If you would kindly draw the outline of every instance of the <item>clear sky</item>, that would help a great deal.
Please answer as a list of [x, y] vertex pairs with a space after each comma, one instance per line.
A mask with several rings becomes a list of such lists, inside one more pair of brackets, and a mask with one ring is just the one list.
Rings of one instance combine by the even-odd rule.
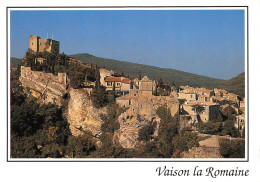
[[108, 58], [166, 68], [170, 68], [216, 78], [229, 79], [245, 71], [244, 49], [245, 45], [244, 14], [244, 10], [80, 10], [54, 11], [49, 10], [35, 11], [19, 11], [15, 10], [10, 13], [11, 56], [19, 58], [23, 57], [28, 48], [28, 43], [29, 35], [37, 35], [42, 38], [46, 38], [48, 33], [50, 39], [53, 32], [53, 39], [60, 41], [60, 51], [67, 54], [88, 53], [100, 57]]

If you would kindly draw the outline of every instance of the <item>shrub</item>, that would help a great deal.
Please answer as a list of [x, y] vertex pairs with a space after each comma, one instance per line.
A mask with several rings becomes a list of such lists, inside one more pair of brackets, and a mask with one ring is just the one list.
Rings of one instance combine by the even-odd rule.
[[219, 139], [220, 149], [220, 154], [225, 158], [244, 158], [245, 156], [245, 141], [243, 140], [237, 140], [223, 139]]

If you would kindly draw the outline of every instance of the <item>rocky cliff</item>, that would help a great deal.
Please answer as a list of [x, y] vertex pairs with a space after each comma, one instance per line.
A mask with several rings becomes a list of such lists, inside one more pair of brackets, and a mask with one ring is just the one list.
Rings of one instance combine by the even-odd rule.
[[139, 132], [143, 127], [149, 124], [155, 124], [155, 131], [154, 135], [155, 135], [159, 132], [158, 131], [160, 120], [157, 115], [155, 111], [150, 114], [145, 115], [141, 115], [133, 108], [135, 107], [130, 107], [127, 111], [123, 113], [119, 116], [118, 121], [120, 125], [120, 129], [116, 131], [114, 137], [119, 143], [123, 148], [134, 148], [138, 142]]
[[88, 90], [83, 88], [84, 89], [73, 89], [69, 90], [70, 100], [68, 104], [68, 109], [67, 118], [70, 125], [70, 129], [73, 135], [75, 136], [82, 135], [85, 131], [89, 131], [95, 136], [97, 136], [101, 134], [101, 127], [102, 121], [99, 116], [106, 113], [106, 109], [104, 108], [100, 109], [96, 109], [93, 105], [91, 100], [89, 96], [89, 92]]
[[27, 67], [21, 66], [21, 75], [19, 78], [20, 82], [21, 82], [23, 87], [29, 89], [30, 94], [37, 98], [40, 103], [56, 103], [57, 105], [61, 105], [63, 100], [62, 98], [67, 92], [67, 85], [68, 87], [66, 73], [58, 73], [58, 75], [54, 75], [50, 73], [46, 73], [39, 71], [32, 71], [30, 67]]

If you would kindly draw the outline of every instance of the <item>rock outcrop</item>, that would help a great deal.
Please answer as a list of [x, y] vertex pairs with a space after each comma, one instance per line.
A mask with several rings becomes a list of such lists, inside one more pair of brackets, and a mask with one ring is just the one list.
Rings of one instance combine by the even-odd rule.
[[190, 151], [183, 153], [182, 153], [181, 157], [184, 158], [224, 158], [220, 155], [220, 151], [219, 148], [213, 147], [208, 147], [202, 146], [204, 147], [194, 147], [188, 150]]
[[62, 98], [67, 92], [67, 85], [68, 87], [66, 73], [58, 73], [58, 75], [54, 75], [51, 73], [46, 73], [39, 71], [32, 71], [30, 67], [27, 67], [21, 66], [21, 75], [19, 79], [22, 84], [23, 88], [29, 88], [30, 92], [33, 96], [37, 98], [40, 103], [56, 103], [57, 105], [61, 105], [63, 100]]
[[181, 155], [182, 158], [223, 158], [220, 153], [220, 149], [219, 142], [218, 143], [219, 136], [215, 135], [199, 134], [200, 137], [208, 137], [205, 139], [200, 141], [198, 147], [194, 147], [190, 149], [186, 152], [183, 152]]
[[159, 126], [160, 120], [155, 111], [150, 113], [140, 115], [134, 108], [135, 107], [130, 107], [127, 111], [123, 113], [118, 117], [118, 121], [120, 125], [120, 129], [115, 132], [114, 139], [118, 141], [120, 145], [124, 148], [134, 148], [138, 142], [139, 132], [144, 126], [152, 124], [155, 124], [155, 130], [154, 135], [157, 135]]
[[67, 118], [70, 125], [70, 129], [73, 135], [75, 136], [82, 135], [85, 131], [89, 131], [95, 136], [97, 136], [101, 134], [101, 127], [102, 121], [100, 118], [100, 114], [104, 114], [106, 113], [106, 109], [104, 108], [100, 109], [96, 109], [93, 105], [93, 104], [89, 96], [89, 92], [88, 90], [83, 88], [84, 89], [73, 89], [69, 90], [70, 100], [68, 104], [68, 109]]

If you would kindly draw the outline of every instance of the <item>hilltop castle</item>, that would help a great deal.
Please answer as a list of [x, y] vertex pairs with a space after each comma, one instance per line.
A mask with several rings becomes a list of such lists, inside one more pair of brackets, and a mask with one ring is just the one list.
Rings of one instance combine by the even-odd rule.
[[34, 36], [30, 35], [29, 38], [29, 50], [33, 51], [34, 52], [45, 52], [55, 53], [59, 53], [59, 49], [60, 45], [59, 41], [58, 41], [51, 39], [42, 39], [38, 36]]

